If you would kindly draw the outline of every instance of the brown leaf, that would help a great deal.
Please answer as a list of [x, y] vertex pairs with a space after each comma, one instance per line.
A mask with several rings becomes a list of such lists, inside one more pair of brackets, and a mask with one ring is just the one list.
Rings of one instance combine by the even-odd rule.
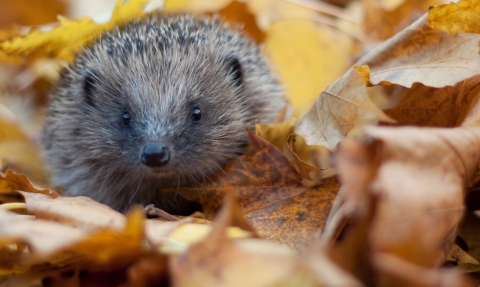
[[[435, 266], [443, 262], [452, 243], [454, 232], [464, 210], [464, 188], [472, 184], [478, 171], [480, 156], [480, 128], [437, 129], [417, 128], [391, 128], [367, 127], [362, 141], [347, 139], [343, 141], [337, 157], [339, 173], [345, 190], [341, 203], [351, 214], [355, 214], [356, 210], [364, 210], [368, 205], [365, 201], [364, 193], [373, 193], [379, 195], [379, 203], [373, 219], [370, 241], [373, 251], [387, 252], [414, 263], [426, 266]], [[343, 220], [332, 220], [337, 227], [341, 226]]]
[[[467, 264], [480, 265], [480, 262], [478, 261], [463, 250], [456, 244], [454, 244], [447, 258], [447, 261], [453, 261], [457, 265], [463, 264]], [[477, 267], [480, 268], [480, 266]]]
[[472, 126], [477, 125], [479, 115], [476, 109], [471, 107], [478, 100], [480, 89], [480, 76], [474, 76], [453, 86], [449, 86], [441, 88], [433, 88], [416, 83], [409, 89], [401, 87], [397, 87], [396, 93], [400, 99], [398, 103], [393, 107], [385, 110], [385, 113], [396, 120], [398, 125], [410, 125], [438, 127]]
[[[430, 6], [443, 3], [443, 1], [437, 0], [417, 1], [419, 0], [406, 0], [394, 7], [388, 7], [379, 1], [371, 0], [363, 0], [364, 10], [364, 30], [371, 40], [386, 40], [411, 24], [427, 11]], [[400, 1], [393, 1], [397, 3]]]
[[143, 241], [144, 235], [144, 213], [142, 207], [136, 206], [127, 213], [125, 227], [121, 230], [106, 228], [83, 239], [83, 240], [67, 249], [62, 250], [53, 258], [49, 260], [52, 264], [57, 264], [61, 266], [68, 265], [78, 266], [78, 268], [93, 271], [108, 271], [122, 268], [130, 264], [147, 253], [146, 247]]
[[150, 256], [140, 259], [128, 268], [127, 275], [128, 281], [120, 287], [149, 287], [164, 286], [168, 286], [168, 281], [169, 275], [168, 273], [167, 256], [155, 254]]
[[152, 219], [145, 222], [145, 235], [149, 243], [153, 247], [158, 246], [164, 244], [166, 239], [176, 230], [185, 223], [181, 221], [169, 222], [171, 221], [160, 221]]
[[[201, 202], [206, 217], [211, 219], [219, 208], [226, 193], [231, 193], [237, 200], [241, 210], [247, 219], [260, 236], [293, 246], [301, 249], [311, 237], [323, 228], [332, 201], [338, 189], [338, 183], [335, 177], [324, 179], [318, 185], [311, 187], [303, 183], [301, 175], [296, 172], [282, 153], [273, 145], [249, 132], [252, 143], [248, 151], [242, 156], [233, 160], [204, 187], [182, 188], [178, 190], [179, 194], [191, 200]], [[177, 188], [172, 188], [170, 192], [177, 192]]]
[[307, 145], [301, 136], [296, 136], [293, 132], [296, 120], [294, 117], [289, 120], [276, 124], [255, 124], [255, 130], [257, 135], [271, 143], [281, 150], [288, 157], [292, 164], [301, 175], [304, 178], [311, 180], [311, 171], [315, 175], [313, 178], [317, 178], [318, 173], [314, 173], [326, 168], [320, 168], [316, 166], [327, 167], [331, 167], [330, 158], [330, 152], [323, 147]]
[[27, 211], [39, 218], [63, 223], [88, 229], [96, 229], [109, 227], [113, 229], [121, 229], [125, 228], [125, 216], [107, 206], [97, 202], [90, 198], [81, 196], [77, 197], [60, 197], [53, 198], [47, 195], [28, 192], [21, 192], [25, 199], [27, 206]]
[[[87, 233], [84, 231], [69, 226], [65, 226], [58, 223], [41, 220], [34, 220], [0, 209], [0, 268], [8, 268], [11, 273], [20, 270], [28, 270], [28, 266], [22, 266], [19, 262], [24, 262], [26, 255], [20, 247], [22, 245], [27, 246], [29, 251], [27, 255], [36, 259], [48, 257], [60, 250], [79, 242]], [[20, 246], [16, 249], [11, 247], [12, 243]]]
[[378, 273], [376, 278], [379, 284], [375, 286], [384, 287], [398, 287], [405, 286], [428, 287], [440, 287], [447, 286], [464, 287], [475, 286], [474, 282], [472, 282], [456, 270], [441, 269], [435, 268], [427, 268], [420, 265], [416, 265], [402, 259], [402, 258], [388, 254], [379, 253], [374, 255], [373, 260]]
[[287, 139], [287, 146], [291, 153], [293, 154], [296, 165], [298, 168], [299, 172], [302, 176], [304, 178], [311, 180], [312, 178], [310, 175], [311, 172], [316, 172], [322, 170], [322, 169], [312, 165], [302, 160], [297, 153], [295, 147], [295, 142], [301, 140], [301, 137], [295, 134], [290, 134]]
[[[478, 238], [480, 238], [480, 231], [478, 227], [480, 226], [480, 218], [473, 212], [466, 212], [466, 213], [459, 226], [457, 233], [457, 239], [455, 242], [470, 256], [476, 261], [480, 261], [480, 246], [478, 243]], [[474, 263], [474, 261], [460, 254], [460, 256], [453, 256], [450, 254], [450, 259], [458, 260], [458, 266], [465, 270], [469, 272], [476, 272], [480, 271], [480, 265]], [[469, 194], [466, 201], [467, 205], [471, 204], [471, 194]]]
[[259, 250], [253, 251], [243, 247], [236, 242], [229, 239], [227, 235], [226, 229], [230, 224], [232, 202], [227, 199], [226, 203], [219, 214], [213, 229], [205, 239], [191, 246], [185, 254], [172, 256], [170, 260], [171, 280], [171, 284], [176, 287], [187, 286], [191, 287], [198, 286], [268, 286], [286, 276], [297, 264], [297, 262], [290, 252], [282, 252], [272, 253], [264, 249], [263, 253]]
[[29, 247], [28, 252], [24, 252], [20, 249], [2, 248], [2, 258], [10, 258], [2, 262], [11, 272], [33, 268], [43, 268], [39, 263], [47, 263], [53, 266], [61, 267], [70, 266], [91, 271], [114, 270], [126, 266], [145, 254], [146, 250], [143, 241], [143, 229], [144, 217], [142, 209], [138, 208], [131, 211], [127, 216], [127, 224], [120, 230], [105, 228], [101, 230], [87, 232], [81, 229], [39, 219], [27, 219], [1, 210], [0, 229], [0, 244], [4, 247], [9, 244], [25, 245]]
[[[27, 211], [38, 218], [62, 223], [88, 230], [97, 230], [107, 228], [113, 230], [122, 230], [125, 228], [126, 220], [124, 215], [114, 210], [107, 206], [97, 202], [90, 198], [81, 196], [79, 197], [60, 197], [55, 198], [42, 194], [38, 194], [26, 192], [21, 192], [25, 199], [27, 206]], [[185, 222], [179, 221], [173, 222], [169, 222], [154, 220], [147, 220], [145, 223], [145, 234], [150, 244], [159, 245], [163, 243], [173, 231]]]
[[247, 4], [242, 2], [236, 1], [231, 1], [229, 5], [220, 10], [216, 12], [227, 22], [234, 26], [242, 25], [242, 31], [247, 36], [251, 38], [258, 43], [263, 43], [265, 39], [265, 33], [259, 29], [256, 23], [254, 15], [248, 11]]
[[[477, 75], [477, 68], [480, 64], [480, 58], [478, 52], [479, 34], [459, 33], [453, 35], [429, 26], [426, 14], [409, 27], [376, 47], [358, 61], [355, 65], [368, 65], [355, 70], [364, 75], [370, 84], [395, 84], [410, 88], [416, 82], [432, 88], [442, 88], [459, 84], [455, 88], [435, 91], [433, 96], [418, 85], [408, 93], [398, 109], [394, 106], [389, 114], [399, 117], [400, 123], [442, 125], [449, 126], [460, 124], [476, 96], [476, 81], [473, 77]], [[332, 150], [339, 141], [356, 125], [362, 124], [365, 119], [370, 118], [383, 120], [388, 119], [368, 98], [359, 75], [351, 69], [322, 93], [308, 113], [298, 123], [295, 132], [303, 136], [308, 144], [323, 145]], [[452, 100], [448, 95], [459, 91], [460, 95]], [[339, 99], [332, 104], [327, 95], [331, 95]], [[447, 119], [442, 119], [445, 109], [449, 112]], [[428, 111], [420, 108], [428, 105]], [[435, 108], [439, 105], [443, 106], [441, 110]], [[453, 114], [448, 108], [455, 108]]]
[[0, 28], [10, 27], [12, 24], [31, 25], [37, 25], [51, 23], [57, 21], [57, 15], [65, 13], [67, 6], [65, 2], [58, 0], [40, 0], [32, 2], [27, 0], [3, 0], [0, 4]]
[[[415, 213], [410, 220], [408, 215], [398, 216], [398, 220], [390, 218], [379, 218], [392, 210], [397, 211], [396, 200], [391, 198], [390, 193], [398, 194], [403, 197], [409, 197], [411, 202], [415, 202], [419, 196], [413, 196], [398, 188], [393, 191], [382, 186], [378, 179], [386, 165], [396, 165], [401, 168], [401, 163], [391, 163], [392, 151], [382, 147], [390, 144], [392, 140], [374, 139], [366, 137], [361, 142], [350, 139], [343, 141], [338, 152], [339, 170], [342, 177], [348, 177], [344, 181], [342, 191], [339, 195], [339, 200], [342, 204], [334, 212], [323, 238], [331, 241], [326, 247], [326, 252], [333, 261], [358, 278], [367, 286], [469, 286], [470, 282], [457, 272], [438, 268], [421, 257], [440, 253], [434, 248], [424, 246], [435, 241], [422, 241], [419, 237], [432, 235], [431, 226], [441, 227], [443, 221], [424, 222], [422, 231], [414, 224], [415, 220], [422, 221], [422, 216], [417, 216], [415, 210], [409, 209], [408, 212]], [[411, 236], [416, 240], [407, 240], [402, 236], [406, 233], [396, 226], [408, 223], [420, 236]], [[391, 233], [390, 242], [384, 242], [386, 237], [379, 239], [378, 230]], [[397, 244], [405, 244], [404, 248], [397, 249], [391, 248], [393, 241]], [[402, 181], [407, 181], [410, 177], [400, 174]], [[335, 235], [335, 227], [341, 231], [341, 235]], [[400, 200], [400, 209], [407, 210]], [[434, 212], [428, 212], [424, 217], [436, 217], [429, 214]], [[417, 250], [416, 257], [412, 257], [413, 250]], [[444, 248], [441, 240], [436, 240], [441, 242], [440, 249]], [[431, 202], [423, 200], [426, 206]], [[442, 263], [441, 259], [435, 263]], [[394, 180], [391, 175], [388, 179]], [[391, 245], [387, 249], [385, 245]], [[445, 215], [448, 216], [448, 209]]]
[[0, 203], [17, 202], [22, 202], [23, 200], [22, 196], [16, 191], [26, 191], [34, 193], [39, 193], [50, 196], [53, 198], [59, 197], [59, 194], [53, 190], [46, 188], [41, 188], [37, 186], [29, 180], [26, 176], [22, 174], [18, 174], [13, 171], [9, 169], [5, 174], [0, 172]]
[[[353, 274], [340, 265], [327, 255], [328, 254], [328, 250], [323, 241], [317, 240], [311, 244], [304, 254], [302, 260], [306, 267], [317, 280], [323, 284], [319, 286], [338, 286], [361, 287], [365, 285], [355, 278]], [[355, 260], [360, 258], [357, 257], [353, 257], [346, 259], [352, 262], [361, 263]], [[358, 250], [365, 246], [357, 244], [360, 242], [355, 242]]]
[[295, 129], [295, 133], [301, 135], [309, 145], [322, 145], [333, 151], [336, 146], [355, 125], [358, 121], [366, 119], [387, 121], [388, 123], [393, 121], [381, 111], [368, 97], [365, 86], [365, 79], [360, 69], [351, 69], [327, 88], [316, 100], [312, 108], [299, 121]]
[[375, 85], [386, 82], [401, 85], [405, 87], [411, 87], [413, 83], [417, 82], [427, 86], [437, 88], [454, 85], [461, 81], [465, 80], [478, 74], [476, 67], [480, 64], [480, 58], [478, 51], [479, 34], [460, 33], [453, 35], [428, 26], [427, 13], [406, 29], [376, 47], [355, 64], [360, 65], [367, 65], [370, 69], [370, 82]]

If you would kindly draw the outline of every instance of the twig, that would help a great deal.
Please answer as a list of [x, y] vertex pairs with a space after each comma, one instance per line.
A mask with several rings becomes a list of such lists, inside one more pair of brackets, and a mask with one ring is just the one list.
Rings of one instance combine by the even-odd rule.
[[181, 221], [178, 218], [166, 212], [165, 211], [155, 207], [153, 206], [155, 205], [151, 204], [145, 207], [145, 209], [144, 209], [147, 215], [152, 216], [160, 217], [169, 221]]

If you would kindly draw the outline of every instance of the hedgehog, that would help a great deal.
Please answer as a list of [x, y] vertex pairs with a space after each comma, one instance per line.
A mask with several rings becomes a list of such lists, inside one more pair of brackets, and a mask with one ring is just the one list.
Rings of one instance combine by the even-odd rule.
[[249, 143], [246, 127], [254, 130], [256, 122], [271, 123], [285, 104], [282, 87], [259, 46], [236, 29], [225, 24], [217, 17], [211, 17], [155, 13], [143, 19], [133, 20], [103, 34], [76, 56], [75, 61], [63, 70], [59, 81], [50, 93], [43, 133], [45, 156], [51, 168], [53, 185], [67, 196], [88, 196], [121, 212], [126, 212], [132, 204], [152, 204], [172, 214], [187, 214], [202, 207], [170, 192], [161, 192], [165, 188], [203, 184], [213, 175], [222, 170], [227, 162], [244, 153]]

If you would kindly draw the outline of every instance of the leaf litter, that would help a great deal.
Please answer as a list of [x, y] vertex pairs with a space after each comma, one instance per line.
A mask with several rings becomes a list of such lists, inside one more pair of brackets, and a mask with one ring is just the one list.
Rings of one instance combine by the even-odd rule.
[[[480, 156], [478, 121], [478, 25], [479, 11], [474, 1], [464, 0], [431, 8], [423, 17], [415, 13], [440, 2], [394, 1], [350, 1], [366, 10], [366, 21], [363, 27], [355, 19], [355, 6], [322, 10], [322, 15], [302, 1], [213, 1], [207, 5], [197, 1], [166, 1], [165, 10], [197, 13], [218, 12], [228, 20], [247, 23], [244, 30], [258, 41], [265, 41], [265, 51], [277, 68], [291, 104], [286, 121], [267, 126], [258, 126], [257, 131], [264, 139], [250, 132], [251, 145], [246, 154], [234, 160], [202, 186], [170, 190], [202, 204], [205, 219], [191, 217], [173, 221], [145, 218], [144, 211], [136, 205], [126, 216], [85, 197], [64, 198], [51, 189], [38, 187], [29, 180], [31, 171], [44, 172], [37, 160], [11, 156], [5, 165], [20, 166], [29, 177], [8, 170], [0, 175], [0, 283], [4, 286], [91, 286], [266, 286], [471, 286], [472, 280], [460, 273], [478, 271], [479, 252], [475, 198], [477, 191]], [[0, 62], [28, 64], [47, 57], [71, 61], [76, 51], [103, 31], [129, 19], [144, 16], [143, 7], [148, 1], [118, 1], [111, 20], [101, 25], [86, 17], [75, 21], [60, 17], [60, 24], [46, 32], [33, 28], [28, 35], [19, 29], [7, 29], [0, 40]], [[0, 138], [0, 147], [8, 147], [0, 155], [4, 161], [13, 142], [35, 147], [33, 139], [23, 132], [20, 124], [9, 121], [9, 132]], [[386, 105], [380, 106], [369, 93], [375, 85], [386, 97]], [[310, 177], [311, 171], [334, 167], [338, 175]], [[359, 54], [355, 46], [361, 46], [367, 53], [349, 68]], [[361, 27], [369, 37], [353, 38]], [[461, 269], [444, 269], [445, 262], [458, 265]], [[384, 41], [373, 49], [367, 41]]]

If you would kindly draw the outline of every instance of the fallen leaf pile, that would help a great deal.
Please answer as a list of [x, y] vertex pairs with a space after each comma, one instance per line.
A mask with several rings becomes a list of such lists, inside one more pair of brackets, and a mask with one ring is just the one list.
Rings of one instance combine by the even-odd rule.
[[[133, 206], [126, 215], [86, 197], [65, 197], [50, 188], [48, 167], [42, 160], [40, 134], [47, 92], [58, 78], [59, 69], [103, 32], [131, 19], [144, 16], [158, 8], [153, 0], [118, 0], [109, 20], [99, 23], [87, 17], [71, 20], [62, 16], [55, 22], [50, 11], [39, 9], [33, 19], [24, 0], [0, 2], [0, 16], [7, 11], [12, 20], [0, 22], [0, 181], [0, 286], [399, 286], [475, 286], [479, 285], [480, 259], [480, 10], [477, 0], [462, 0], [446, 5], [444, 1], [388, 0], [313, 1], [297, 0], [211, 0], [166, 0], [162, 8], [165, 12], [217, 14], [263, 46], [285, 89], [289, 105], [273, 123], [257, 123], [255, 132], [247, 130], [251, 143], [246, 153], [228, 163], [221, 172], [197, 186], [167, 188], [162, 190], [201, 204], [203, 212], [186, 217], [167, 214], [151, 206]], [[58, 13], [67, 15], [66, 4], [45, 0]]]

